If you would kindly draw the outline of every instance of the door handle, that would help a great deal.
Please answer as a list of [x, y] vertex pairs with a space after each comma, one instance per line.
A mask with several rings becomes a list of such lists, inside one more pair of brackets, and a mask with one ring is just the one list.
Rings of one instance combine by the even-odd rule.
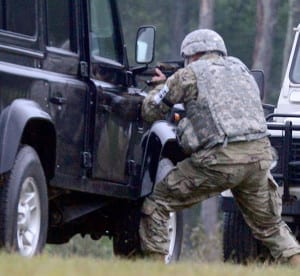
[[52, 96], [54, 97], [50, 97], [49, 100], [51, 103], [58, 105], [62, 105], [66, 104], [66, 98], [59, 96]]

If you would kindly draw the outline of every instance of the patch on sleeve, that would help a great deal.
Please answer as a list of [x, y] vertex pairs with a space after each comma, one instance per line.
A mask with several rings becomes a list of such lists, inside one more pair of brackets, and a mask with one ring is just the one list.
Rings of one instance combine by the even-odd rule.
[[169, 89], [167, 85], [163, 85], [165, 86], [154, 96], [154, 101], [156, 104], [160, 104], [161, 102], [167, 94], [169, 91]]

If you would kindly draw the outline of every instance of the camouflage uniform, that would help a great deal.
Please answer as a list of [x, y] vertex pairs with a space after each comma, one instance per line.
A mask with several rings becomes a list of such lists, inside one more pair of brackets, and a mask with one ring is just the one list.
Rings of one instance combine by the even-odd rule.
[[146, 252], [168, 253], [168, 243], [167, 222], [170, 212], [181, 210], [191, 206], [207, 198], [218, 194], [227, 189], [231, 190], [241, 210], [246, 221], [251, 228], [255, 237], [263, 241], [275, 259], [289, 257], [300, 252], [300, 246], [291, 233], [289, 228], [281, 218], [281, 199], [277, 189], [277, 185], [270, 174], [269, 170], [272, 159], [270, 143], [267, 137], [267, 131], [257, 85], [244, 64], [239, 60], [234, 58], [221, 56], [216, 53], [207, 53], [198, 60], [178, 71], [168, 79], [165, 85], [160, 85], [150, 92], [143, 104], [142, 114], [145, 120], [151, 122], [163, 118], [170, 109], [171, 105], [179, 102], [184, 104], [187, 116], [178, 124], [178, 134], [182, 148], [191, 155], [180, 163], [161, 181], [156, 183], [153, 194], [145, 200], [142, 210], [143, 214], [140, 226], [141, 248]]

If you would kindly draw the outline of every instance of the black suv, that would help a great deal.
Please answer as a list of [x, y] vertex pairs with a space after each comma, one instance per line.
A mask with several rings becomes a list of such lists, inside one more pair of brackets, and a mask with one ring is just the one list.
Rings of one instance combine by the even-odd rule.
[[[0, 188], [0, 245], [10, 251], [16, 251], [25, 256], [31, 256], [41, 251], [46, 243], [66, 243], [77, 233], [99, 239], [103, 234], [113, 237], [114, 253], [127, 256], [139, 248], [138, 238], [139, 210], [144, 197], [152, 192], [159, 161], [162, 157], [168, 157], [175, 163], [184, 157], [177, 145], [173, 125], [162, 120], [149, 127], [140, 119], [140, 109], [144, 94], [136, 87], [136, 76], [146, 70], [153, 57], [155, 29], [151, 27], [143, 27], [138, 30], [136, 45], [136, 59], [141, 65], [131, 68], [128, 64], [117, 8], [117, 2], [113, 0], [0, 0], [0, 7]], [[170, 253], [167, 260], [179, 258], [182, 230], [182, 213], [170, 214]]]

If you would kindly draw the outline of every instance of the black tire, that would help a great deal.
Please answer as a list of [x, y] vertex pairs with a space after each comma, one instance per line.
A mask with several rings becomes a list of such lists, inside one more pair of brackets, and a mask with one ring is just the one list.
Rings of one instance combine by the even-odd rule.
[[[121, 217], [118, 218], [118, 222], [116, 230], [113, 236], [113, 246], [114, 254], [118, 256], [127, 258], [143, 256], [143, 252], [141, 252], [140, 246], [138, 229], [139, 229], [140, 214], [139, 210], [138, 212], [133, 210], [129, 211], [127, 210], [131, 215], [123, 216], [127, 218], [122, 221]], [[183, 212], [180, 211], [175, 213], [170, 214], [170, 220], [172, 223], [169, 228], [170, 234], [170, 245], [169, 254], [165, 257], [166, 263], [176, 262], [179, 259], [181, 251], [183, 235]]]
[[0, 191], [0, 241], [2, 246], [9, 252], [17, 252], [21, 255], [29, 257], [37, 254], [41, 252], [45, 245], [46, 241], [48, 225], [48, 202], [46, 181], [44, 174], [38, 155], [32, 147], [28, 146], [22, 146], [17, 155], [12, 169]]
[[113, 237], [113, 250], [115, 255], [121, 257], [129, 258], [138, 256], [142, 255], [141, 254], [138, 229], [139, 229], [140, 217], [140, 207], [139, 205], [132, 208], [121, 208], [122, 211], [117, 214], [116, 215], [114, 220], [115, 222]]
[[[121, 214], [121, 217], [125, 217], [126, 220], [118, 218], [119, 221], [116, 233], [114, 236], [113, 243], [114, 253], [117, 255], [126, 257], [135, 256], [140, 256], [144, 254], [141, 251], [139, 239], [139, 232], [138, 232], [140, 221], [140, 215], [141, 217], [140, 209], [141, 205], [130, 212], [127, 211], [127, 215]], [[170, 213], [169, 228], [168, 227], [170, 242], [169, 253], [166, 255], [165, 260], [166, 263], [170, 263], [179, 260], [182, 245], [183, 235], [183, 212], [181, 211]], [[169, 172], [167, 165], [166, 167], [166, 171], [161, 173], [165, 175]], [[159, 181], [156, 175], [156, 183]], [[163, 177], [160, 175], [161, 179]]]
[[251, 230], [245, 222], [243, 217], [240, 212], [224, 212], [223, 245], [223, 256], [225, 262], [230, 261], [236, 263], [246, 264], [250, 262], [257, 261], [265, 261], [270, 259], [269, 251], [262, 243], [253, 237]]

